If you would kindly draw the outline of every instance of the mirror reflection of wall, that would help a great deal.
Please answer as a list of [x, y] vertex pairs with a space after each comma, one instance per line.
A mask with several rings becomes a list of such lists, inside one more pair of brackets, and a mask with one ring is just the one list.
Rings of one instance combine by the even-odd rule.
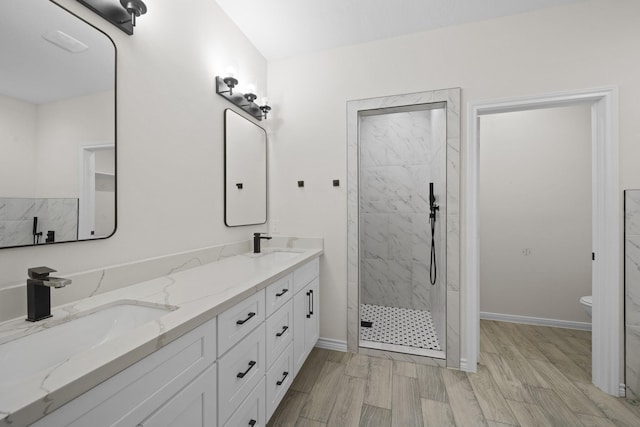
[[265, 130], [232, 110], [228, 109], [225, 112], [225, 225], [230, 226], [253, 225], [266, 223], [267, 217], [267, 139]]
[[[0, 247], [8, 247], [59, 242], [109, 236], [115, 229], [115, 80], [115, 49], [111, 40], [104, 34], [52, 2], [38, 0], [0, 1], [0, 15], [4, 18], [0, 31], [0, 118]], [[79, 210], [83, 204], [81, 146], [102, 145], [110, 146], [112, 155], [100, 161], [111, 176], [111, 184], [97, 183], [94, 204], [96, 229], [94, 234], [79, 238]]]

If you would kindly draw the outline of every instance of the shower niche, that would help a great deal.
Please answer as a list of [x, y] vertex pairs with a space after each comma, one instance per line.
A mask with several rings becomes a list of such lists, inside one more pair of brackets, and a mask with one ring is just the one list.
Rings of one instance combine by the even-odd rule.
[[459, 89], [444, 90], [353, 101], [348, 102], [349, 152], [349, 208], [348, 237], [349, 243], [348, 346], [350, 351], [454, 367], [459, 367], [459, 235], [458, 197], [459, 131]]

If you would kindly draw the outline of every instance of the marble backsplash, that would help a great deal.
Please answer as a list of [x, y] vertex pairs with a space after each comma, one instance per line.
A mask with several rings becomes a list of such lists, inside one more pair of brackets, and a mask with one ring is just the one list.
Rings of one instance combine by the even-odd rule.
[[[159, 257], [145, 259], [124, 264], [110, 266], [93, 270], [73, 273], [67, 272], [56, 272], [55, 276], [68, 278], [72, 279], [72, 284], [63, 288], [51, 290], [51, 306], [58, 306], [170, 274], [214, 262], [224, 258], [250, 252], [253, 248], [252, 238], [244, 241], [223, 244]], [[26, 279], [25, 283], [0, 289], [0, 322], [21, 317], [26, 317]], [[323, 238], [303, 238], [279, 236], [273, 236], [273, 240], [263, 241], [262, 247], [294, 248], [305, 249], [323, 247]]]
[[624, 244], [625, 250], [625, 332], [626, 336], [625, 355], [625, 372], [626, 394], [627, 398], [634, 399], [640, 398], [640, 190], [626, 190], [624, 199], [625, 207], [625, 240]]
[[56, 242], [77, 240], [78, 232], [78, 199], [74, 198], [0, 198], [0, 247], [4, 247], [30, 245], [34, 243], [33, 229], [34, 217], [38, 218], [37, 232], [43, 232], [39, 240], [39, 244], [44, 244], [47, 236], [47, 231], [54, 231]]

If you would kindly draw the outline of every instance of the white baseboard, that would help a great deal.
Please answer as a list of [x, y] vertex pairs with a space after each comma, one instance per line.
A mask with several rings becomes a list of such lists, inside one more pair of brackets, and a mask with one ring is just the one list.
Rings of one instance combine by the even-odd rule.
[[523, 316], [485, 312], [480, 312], [480, 319], [527, 324], [540, 326], [544, 326], [582, 330], [586, 330], [590, 331], [592, 327], [591, 323], [560, 320]]
[[315, 347], [331, 350], [343, 352], [348, 352], [347, 346], [347, 342], [345, 341], [326, 338], [320, 337], [316, 343]]
[[466, 358], [460, 358], [460, 370], [463, 371], [467, 372], [468, 370], [467, 362]]
[[619, 397], [626, 397], [626, 385], [623, 383], [622, 382], [619, 386]]

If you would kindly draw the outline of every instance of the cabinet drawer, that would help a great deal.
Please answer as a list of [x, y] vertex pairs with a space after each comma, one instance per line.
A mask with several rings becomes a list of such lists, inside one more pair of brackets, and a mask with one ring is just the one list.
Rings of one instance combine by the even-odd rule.
[[267, 420], [270, 418], [280, 403], [292, 382], [294, 365], [293, 356], [293, 345], [291, 343], [280, 356], [268, 372], [266, 378]]
[[280, 308], [277, 312], [267, 319], [266, 324], [266, 350], [267, 370], [292, 340], [293, 336], [293, 301], [289, 300], [284, 306]]
[[293, 272], [294, 288], [294, 293], [296, 293], [302, 289], [312, 280], [319, 275], [319, 258], [316, 258], [299, 268]]
[[251, 393], [240, 406], [237, 410], [224, 425], [224, 427], [248, 427], [252, 426], [257, 427], [265, 427], [267, 422], [266, 414], [265, 389], [265, 381], [264, 377]]
[[[136, 424], [136, 427], [170, 427], [174, 426], [189, 427], [206, 427], [216, 425], [216, 365], [210, 367], [203, 373], [162, 406], [148, 418], [142, 422]], [[134, 420], [128, 425], [134, 425]]]
[[266, 316], [268, 317], [279, 309], [285, 303], [290, 300], [293, 294], [293, 274], [291, 273], [270, 285], [266, 289]]
[[264, 289], [227, 310], [218, 316], [218, 356], [222, 355], [253, 330], [257, 326], [265, 320], [264, 301]]
[[263, 323], [235, 346], [218, 361], [218, 382], [218, 391], [219, 425], [223, 425], [261, 380], [265, 373], [265, 327]]

